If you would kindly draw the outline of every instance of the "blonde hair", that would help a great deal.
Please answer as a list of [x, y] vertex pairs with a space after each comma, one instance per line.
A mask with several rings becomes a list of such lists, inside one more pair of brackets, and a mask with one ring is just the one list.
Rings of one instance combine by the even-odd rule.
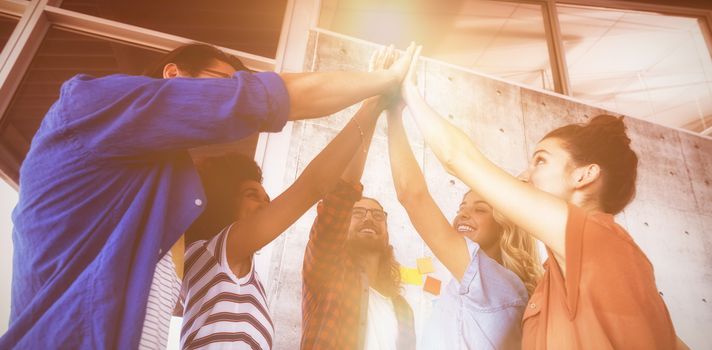
[[515, 225], [505, 218], [498, 211], [493, 211], [493, 216], [495, 220], [500, 226], [502, 230], [502, 234], [499, 244], [501, 251], [502, 265], [516, 274], [521, 279], [530, 295], [531, 295], [543, 274], [543, 268], [536, 244], [536, 242], [532, 236]]

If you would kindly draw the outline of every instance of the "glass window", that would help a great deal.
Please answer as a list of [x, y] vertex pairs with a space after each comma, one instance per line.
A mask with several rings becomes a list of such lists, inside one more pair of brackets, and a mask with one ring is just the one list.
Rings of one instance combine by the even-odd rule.
[[15, 28], [18, 22], [18, 20], [12, 17], [6, 17], [0, 13], [0, 50], [2, 50], [6, 44], [8, 40]]
[[45, 36], [7, 110], [4, 117], [19, 134], [27, 140], [31, 140], [42, 119], [52, 103], [58, 98], [61, 84], [76, 74], [81, 73], [97, 76], [102, 76], [116, 73], [139, 74], [143, 69], [146, 62], [153, 62], [160, 58], [162, 53], [153, 50], [79, 34], [52, 27]]
[[423, 45], [423, 55], [490, 74], [526, 85], [554, 90], [541, 5], [492, 1], [475, 0], [463, 1], [423, 1], [393, 0], [385, 1], [341, 0], [337, 1], [323, 1], [319, 23], [321, 28], [382, 44], [394, 44], [400, 48], [406, 47], [411, 40]]
[[62, 8], [184, 37], [250, 53], [270, 58], [275, 58], [287, 0], [264, 0], [260, 1], [238, 0], [224, 0], [204, 2], [200, 1], [136, 0], [111, 1], [107, 0], [66, 0], [61, 3]]
[[685, 127], [700, 132], [711, 125], [703, 119], [712, 115], [712, 60], [697, 20], [693, 18], [669, 16], [651, 13], [559, 5], [558, 10], [562, 36], [573, 95], [582, 100], [597, 104], [607, 109], [673, 127]]
[[[5, 172], [17, 180], [19, 166], [29, 149], [29, 144], [48, 109], [58, 98], [61, 84], [76, 74], [82, 73], [97, 76], [103, 76], [117, 73], [140, 74], [146, 65], [159, 60], [163, 53], [151, 49], [71, 32], [53, 27], [48, 31], [32, 61], [3, 118], [3, 123], [0, 127], [0, 156], [12, 155], [14, 162], [0, 162]], [[194, 150], [194, 156], [199, 157], [216, 153], [238, 151], [247, 154], [254, 154], [257, 138], [256, 134], [251, 137], [234, 143], [213, 146]]]

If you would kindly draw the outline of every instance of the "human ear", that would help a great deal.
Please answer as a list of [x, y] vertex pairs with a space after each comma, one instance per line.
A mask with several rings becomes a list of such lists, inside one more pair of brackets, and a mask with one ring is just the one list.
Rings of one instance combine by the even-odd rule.
[[165, 79], [178, 77], [180, 74], [178, 67], [175, 63], [169, 63], [164, 66], [163, 73], [163, 78]]
[[580, 189], [589, 185], [593, 183], [600, 178], [600, 166], [597, 164], [589, 164], [576, 168], [573, 172], [574, 182], [574, 186], [576, 189]]

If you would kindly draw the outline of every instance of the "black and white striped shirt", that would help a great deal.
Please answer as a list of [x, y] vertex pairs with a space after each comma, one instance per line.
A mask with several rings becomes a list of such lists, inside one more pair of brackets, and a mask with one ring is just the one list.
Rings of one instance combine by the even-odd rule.
[[254, 261], [248, 274], [241, 278], [237, 278], [228, 265], [225, 250], [229, 227], [208, 241], [199, 241], [190, 245], [186, 251], [185, 272], [182, 289], [185, 309], [181, 334], [181, 344], [183, 349], [215, 348], [246, 349], [271, 349], [274, 332], [273, 324], [268, 310], [266, 294], [257, 274], [254, 269]]
[[140, 350], [166, 349], [169, 332], [169, 326], [173, 311], [178, 301], [181, 284], [181, 279], [177, 276], [172, 258], [171, 251], [168, 251], [158, 263], [155, 269], [147, 304], [147, 310], [139, 345]]

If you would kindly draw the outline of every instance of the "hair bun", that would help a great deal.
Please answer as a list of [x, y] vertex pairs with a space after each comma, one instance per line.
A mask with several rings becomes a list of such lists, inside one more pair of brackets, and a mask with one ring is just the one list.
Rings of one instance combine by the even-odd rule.
[[626, 127], [623, 121], [624, 116], [618, 117], [610, 115], [603, 114], [594, 117], [588, 124], [588, 126], [601, 130], [607, 137], [611, 141], [619, 141], [626, 145], [629, 145], [631, 141], [626, 132]]

